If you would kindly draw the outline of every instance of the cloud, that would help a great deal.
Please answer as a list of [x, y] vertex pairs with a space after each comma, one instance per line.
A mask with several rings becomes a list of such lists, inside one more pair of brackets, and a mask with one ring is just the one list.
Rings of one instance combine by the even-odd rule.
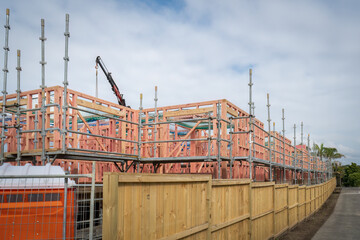
[[[297, 125], [297, 138], [300, 139], [299, 123], [304, 122], [305, 137], [310, 132], [311, 139], [318, 143], [332, 143], [348, 155], [347, 160], [360, 163], [359, 135], [360, 129], [357, 124], [360, 114], [358, 110], [360, 82], [358, 78], [360, 74], [360, 30], [357, 25], [359, 21], [359, 3], [352, 1], [341, 3], [334, 1], [222, 1], [170, 1], [167, 5], [160, 1], [149, 3], [145, 1], [107, 1], [15, 1], [0, 4], [3, 13], [6, 7], [11, 7], [10, 57], [9, 92], [15, 92], [15, 49], [22, 48], [22, 90], [37, 88], [40, 84], [40, 18], [46, 18], [46, 80], [48, 86], [61, 85], [63, 80], [64, 33], [64, 14], [70, 12], [70, 44], [69, 87], [88, 94], [95, 95], [95, 57], [100, 55], [111, 72], [126, 100], [134, 108], [138, 108], [140, 92], [144, 93], [144, 107], [153, 107], [154, 86], [159, 85], [159, 102], [160, 106], [226, 98], [243, 109], [248, 110], [248, 68], [253, 66], [255, 113], [264, 123], [267, 119], [266, 104], [266, 93], [270, 92], [271, 117], [279, 130], [281, 125], [281, 109], [285, 107], [286, 137], [293, 139], [293, 123]], [[100, 73], [100, 97], [115, 102], [115, 98], [104, 76]]]

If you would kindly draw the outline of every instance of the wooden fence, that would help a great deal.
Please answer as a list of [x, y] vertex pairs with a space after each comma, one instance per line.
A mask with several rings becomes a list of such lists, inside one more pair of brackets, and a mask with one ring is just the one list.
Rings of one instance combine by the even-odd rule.
[[325, 183], [311, 186], [304, 186], [268, 183], [252, 183], [248, 180], [212, 180], [210, 175], [134, 174], [107, 173], [104, 178], [103, 203], [103, 239], [255, 239], [267, 239], [278, 236], [318, 210], [331, 194], [335, 188], [336, 182], [334, 178]]

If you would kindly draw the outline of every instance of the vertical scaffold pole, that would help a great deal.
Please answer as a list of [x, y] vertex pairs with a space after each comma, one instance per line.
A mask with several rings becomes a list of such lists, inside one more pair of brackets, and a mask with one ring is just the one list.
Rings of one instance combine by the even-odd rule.
[[233, 177], [233, 172], [232, 174], [233, 168], [233, 131], [234, 131], [232, 127], [232, 120], [231, 116], [229, 120], [230, 122], [230, 132], [229, 130], [230, 141], [229, 145], [230, 149], [228, 150], [230, 150], [229, 154], [230, 160], [230, 179], [234, 178]]
[[[304, 168], [303, 164], [304, 158], [303, 150], [301, 147], [301, 175], [302, 183], [304, 183], [304, 170], [303, 166]], [[303, 146], [303, 122], [301, 122], [301, 146]]]
[[90, 207], [89, 232], [89, 240], [91, 240], [93, 239], [93, 235], [94, 229], [93, 231], [94, 223], [94, 210], [95, 192], [95, 186], [96, 162], [94, 161], [92, 161], [92, 168], [91, 181], [91, 185], [90, 202]]
[[20, 110], [20, 96], [21, 92], [20, 87], [20, 73], [22, 69], [20, 64], [21, 52], [20, 50], [17, 50], [17, 68], [16, 66], [17, 74], [17, 91], [16, 89], [17, 97], [17, 114], [16, 112], [17, 117], [16, 124], [16, 130], [17, 136], [16, 134], [17, 142], [17, 158], [16, 156], [17, 165], [20, 166], [21, 154], [21, 139], [20, 122], [21, 124], [20, 117], [21, 117]]
[[282, 133], [283, 137], [283, 162], [284, 170], [283, 168], [284, 174], [284, 182], [286, 182], [286, 169], [285, 165], [286, 167], [285, 158], [285, 147], [286, 149], [285, 142], [285, 124], [284, 109], [282, 109], [282, 119], [283, 131], [282, 129], [283, 135]]
[[68, 51], [68, 44], [70, 35], [69, 28], [69, 14], [66, 14], [66, 23], [64, 35], [65, 37], [65, 47], [64, 66], [64, 79], [63, 86], [64, 84], [63, 103], [63, 111], [62, 138], [62, 152], [65, 153], [66, 149], [66, 137], [67, 133], [66, 124], [67, 113], [68, 105], [67, 99], [68, 95], [67, 93], [68, 79], [68, 64], [69, 60]]
[[[39, 123], [38, 118], [38, 112], [35, 112], [34, 125], [34, 129], [35, 131], [39, 129], [37, 129], [38, 125], [38, 121]], [[39, 133], [35, 132], [34, 135], [34, 142], [33, 140], [34, 144], [34, 149], [37, 149], [38, 138], [37, 135]]]
[[211, 161], [211, 114], [212, 113], [208, 112], [208, 161]]
[[295, 177], [294, 179], [296, 185], [297, 183], [297, 156], [296, 141], [296, 124], [294, 124], [294, 168]]
[[222, 178], [221, 177], [221, 121], [221, 108], [220, 101], [218, 101], [217, 106], [217, 142], [218, 150], [217, 154], [218, 170], [218, 179]]
[[311, 183], [311, 177], [310, 179], [311, 169], [312, 165], [311, 164], [310, 147], [310, 134], [308, 134], [307, 142], [308, 150], [308, 162], [309, 160], [308, 165], [308, 185], [312, 184]]
[[153, 132], [154, 136], [154, 148], [153, 146], [154, 158], [158, 157], [157, 156], [157, 145], [156, 141], [157, 137], [157, 122], [158, 116], [157, 107], [157, 103], [158, 99], [157, 94], [158, 90], [156, 85], [155, 87], [155, 96], [154, 101], [155, 105], [154, 112], [154, 134]]
[[3, 82], [3, 92], [2, 90], [3, 97], [2, 114], [1, 112], [2, 117], [2, 121], [1, 142], [1, 150], [0, 157], [1, 165], [2, 165], [5, 159], [5, 152], [4, 154], [5, 148], [5, 140], [6, 138], [5, 133], [6, 127], [5, 123], [6, 117], [6, 106], [7, 86], [7, 81], [8, 67], [7, 69], [8, 63], [8, 52], [10, 51], [8, 43], [9, 39], [9, 32], [10, 28], [9, 21], [10, 10], [6, 8], [6, 24], [4, 25], [5, 31], [5, 36], [4, 57], [4, 68], [2, 69], [4, 73]]
[[[313, 157], [314, 157], [315, 165], [315, 172], [314, 170], [315, 174], [315, 180], [317, 185], [318, 183], [318, 163], [317, 154], [314, 154]], [[313, 140], [313, 144], [316, 144], [314, 142]]]
[[271, 138], [271, 127], [270, 110], [270, 106], [271, 106], [269, 102], [269, 93], [267, 93], [267, 101], [268, 119], [268, 140], [269, 162], [269, 168], [270, 172], [269, 173], [270, 177], [270, 181], [274, 180], [273, 179], [272, 174], [272, 152], [271, 147], [272, 143]]
[[46, 40], [44, 27], [45, 29], [45, 23], [44, 19], [41, 19], [41, 35], [39, 39], [41, 40], [41, 62], [40, 60], [41, 68], [41, 95], [42, 93], [41, 100], [41, 108], [40, 113], [41, 111], [41, 128], [42, 148], [41, 157], [42, 165], [45, 165], [46, 158], [45, 153], [45, 149], [46, 135], [45, 128], [46, 110], [46, 106], [45, 108], [46, 103], [45, 88], [46, 88], [45, 83], [45, 63], [46, 65], [45, 58], [45, 42]]
[[248, 82], [249, 88], [249, 177], [251, 181], [253, 179], [252, 172], [252, 163], [253, 145], [253, 137], [252, 124], [253, 119], [252, 112], [253, 111], [252, 104], [252, 85], [253, 87], [252, 78], [252, 69], [249, 69], [249, 84]]
[[[273, 151], [274, 149], [273, 153], [273, 157], [275, 163], [276, 161], [276, 142], [277, 140], [274, 136], [273, 138], [274, 143], [273, 146]], [[276, 174], [276, 170], [274, 166], [274, 174], [275, 182], [277, 177]], [[275, 122], [273, 122], [273, 133], [275, 136]], [[280, 180], [281, 182], [281, 177]]]
[[98, 98], [98, 65], [97, 61], [95, 66], [96, 72], [96, 91], [95, 89], [96, 98]]
[[[65, 240], [66, 240], [67, 226], [67, 208], [68, 190], [68, 177], [65, 176], [64, 181], [64, 203], [63, 218], [62, 235], [62, 239]], [[69, 174], [67, 173], [69, 172], [65, 172], [65, 175]]]
[[138, 119], [139, 117], [138, 129], [138, 157], [137, 170], [139, 173], [139, 161], [141, 157], [141, 137], [142, 121], [142, 112], [143, 108], [142, 103], [143, 99], [143, 95], [144, 94], [140, 93], [140, 101], [139, 112]]

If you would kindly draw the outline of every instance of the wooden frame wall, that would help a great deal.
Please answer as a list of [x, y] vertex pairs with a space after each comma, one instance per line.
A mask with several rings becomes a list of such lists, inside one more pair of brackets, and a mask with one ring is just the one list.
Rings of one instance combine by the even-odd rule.
[[[247, 117], [248, 113], [225, 99], [185, 104], [157, 108], [157, 122], [177, 121], [211, 117], [210, 120], [196, 121], [190, 126], [185, 123], [157, 125], [156, 140], [163, 141], [159, 143], [148, 143], [155, 140], [154, 125], [143, 126], [141, 130], [141, 158], [198, 157], [208, 157], [209, 140], [177, 142], [167, 142], [171, 140], [183, 140], [206, 139], [211, 137], [210, 146], [210, 155], [214, 160], [220, 153], [221, 157], [230, 158], [230, 150], [227, 140], [233, 142], [232, 151], [232, 157], [244, 157], [249, 155], [249, 133], [233, 134], [231, 138], [229, 133], [231, 129], [235, 132], [249, 132], [249, 119], [231, 119], [232, 129], [229, 124], [230, 117]], [[67, 129], [75, 130], [81, 133], [89, 133], [105, 137], [91, 137], [81, 134], [68, 133], [66, 137], [66, 147], [82, 150], [109, 152], [116, 154], [122, 154], [138, 156], [137, 144], [118, 140], [104, 138], [111, 137], [138, 142], [138, 132], [139, 110], [131, 109], [75, 91], [68, 89], [67, 101], [70, 106], [104, 114], [110, 116], [96, 121], [96, 115], [85, 117], [88, 113], [68, 108], [66, 123]], [[46, 104], [58, 104], [59, 107], [50, 107], [46, 109], [46, 128], [55, 128], [62, 129], [63, 86], [45, 88]], [[218, 175], [218, 162], [201, 162], [175, 163], [164, 163], [158, 168], [157, 173], [205, 173], [212, 174], [215, 179]], [[22, 153], [40, 153], [42, 141], [40, 133], [23, 133], [21, 139], [21, 147]], [[41, 106], [41, 89], [21, 92], [21, 103], [22, 109], [29, 109]], [[41, 111], [32, 111], [21, 115], [22, 130], [35, 130], [35, 115], [38, 119], [36, 129], [41, 129]], [[53, 163], [66, 167], [73, 173], [87, 173], [91, 168], [88, 162], [77, 163], [76, 160], [66, 160], [58, 159]], [[47, 152], [60, 150], [62, 145], [62, 137], [59, 131], [47, 132], [45, 143], [45, 148]], [[234, 161], [232, 171], [233, 178], [248, 178], [250, 164], [246, 161]], [[16, 154], [16, 130], [12, 128], [6, 132], [7, 154]], [[257, 180], [264, 181], [269, 179], [268, 167], [260, 165], [254, 165]], [[257, 127], [254, 127], [255, 143], [265, 146], [266, 133]], [[143, 109], [143, 124], [154, 122], [155, 108]], [[254, 145], [253, 157], [267, 160], [268, 152], [262, 146]], [[97, 180], [101, 181], [102, 177], [101, 169], [108, 170], [117, 170], [112, 163], [96, 163], [100, 174]], [[221, 178], [230, 178], [230, 168], [227, 161], [223, 161], [220, 166]], [[144, 173], [156, 171], [153, 164], [140, 164], [140, 171]], [[7, 125], [14, 125], [16, 120], [14, 115], [16, 108], [7, 108], [13, 114]], [[9, 94], [7, 105], [13, 104], [16, 98], [16, 94]], [[281, 142], [275, 139], [274, 143], [277, 150], [282, 151], [283, 147]], [[288, 156], [292, 154], [291, 146], [285, 145], [285, 152]], [[255, 118], [254, 123], [263, 129], [265, 124]], [[220, 129], [217, 122], [218, 110], [218, 105], [220, 105], [219, 117], [222, 119]], [[109, 117], [114, 116], [130, 122], [127, 123], [118, 121]], [[280, 162], [280, 154], [276, 154], [273, 162]], [[216, 140], [219, 134], [222, 140], [219, 148]], [[292, 159], [286, 156], [286, 164], [291, 164]], [[207, 126], [209, 121], [211, 126], [210, 136]], [[280, 133], [272, 132], [276, 137], [281, 138]], [[287, 143], [291, 143], [290, 139], [285, 138]], [[156, 145], [156, 155], [153, 153]], [[132, 167], [127, 171], [132, 172]], [[291, 177], [289, 172], [287, 178]], [[37, 140], [37, 147], [34, 146]]]

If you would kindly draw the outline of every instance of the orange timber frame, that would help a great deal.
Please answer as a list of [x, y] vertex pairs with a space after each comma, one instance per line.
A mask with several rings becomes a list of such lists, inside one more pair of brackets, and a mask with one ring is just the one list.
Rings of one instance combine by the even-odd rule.
[[[91, 171], [91, 161], [96, 161], [96, 180], [101, 183], [103, 172], [111, 171], [173, 173], [210, 173], [215, 178], [249, 178], [252, 166], [253, 179], [262, 181], [271, 180], [269, 167], [273, 167], [276, 181], [291, 181], [295, 178], [304, 181], [304, 174], [314, 180], [316, 175], [324, 175], [326, 164], [308, 153], [305, 145], [301, 145], [296, 148], [298, 158], [294, 161], [294, 147], [289, 139], [284, 137], [279, 132], [272, 131], [270, 145], [274, 151], [271, 159], [269, 159], [269, 149], [265, 147], [268, 135], [262, 122], [255, 118], [250, 118], [249, 114], [225, 99], [140, 110], [131, 109], [79, 92], [67, 89], [66, 127], [63, 126], [63, 105], [64, 88], [60, 86], [45, 88], [46, 103], [45, 126], [41, 125], [42, 114], [41, 107], [41, 89], [23, 92], [20, 96], [20, 105], [21, 115], [19, 128], [11, 127], [16, 125], [16, 94], [7, 95], [5, 134], [5, 161], [15, 161], [17, 152], [17, 131], [20, 131], [21, 144], [20, 151], [22, 164], [31, 161], [35, 164], [43, 164], [45, 160], [40, 158], [43, 154], [48, 162], [61, 166], [72, 173], [87, 173]], [[253, 135], [253, 141], [249, 141], [251, 131]], [[41, 129], [45, 129], [45, 134], [41, 135]], [[41, 145], [45, 136], [45, 147]], [[284, 177], [280, 177], [282, 171]]]

